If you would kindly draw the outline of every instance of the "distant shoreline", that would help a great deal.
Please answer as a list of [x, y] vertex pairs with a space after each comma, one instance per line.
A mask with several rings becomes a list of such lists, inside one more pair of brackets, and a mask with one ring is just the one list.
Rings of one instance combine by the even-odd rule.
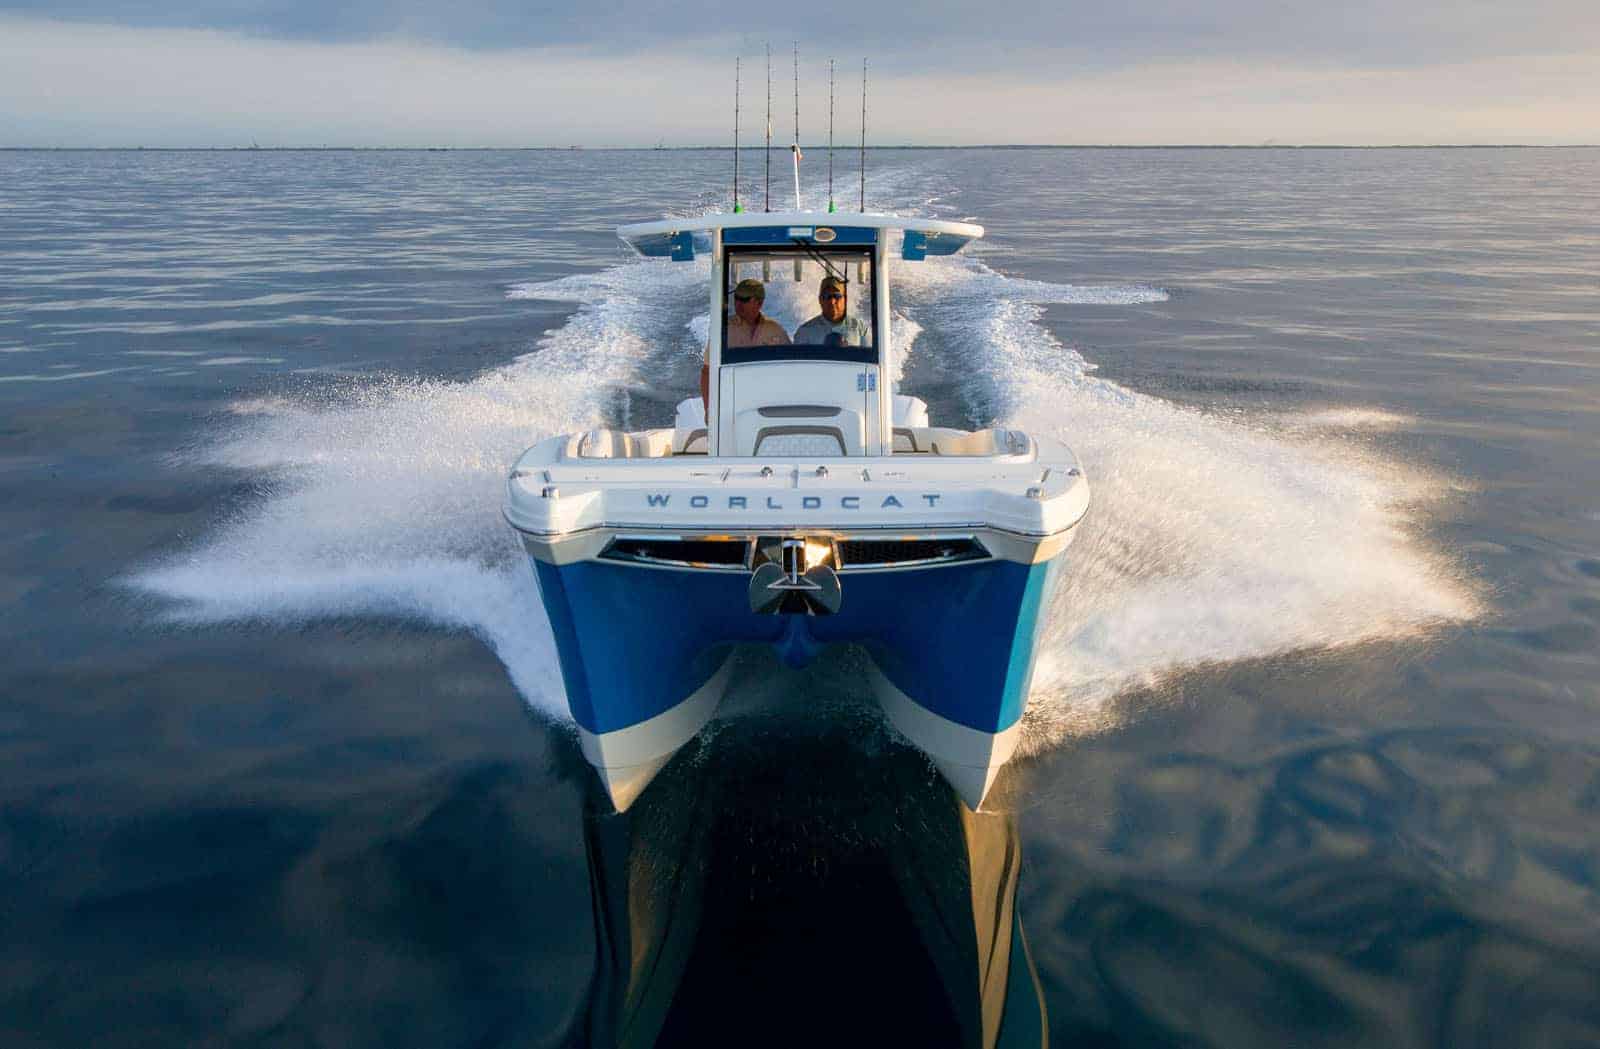
[[[619, 146], [0, 146], [0, 152], [236, 152], [240, 153], [291, 152], [727, 152], [730, 145], [660, 146]], [[1164, 144], [1142, 145], [1099, 144], [1007, 144], [939, 145], [891, 144], [869, 145], [868, 150], [1315, 150], [1494, 150], [1517, 149], [1600, 149], [1600, 143], [1527, 144], [1523, 143], [1479, 143], [1475, 144], [1393, 144], [1389, 145], [1323, 144], [1303, 145], [1281, 144], [1241, 145], [1215, 144]], [[766, 146], [741, 146], [741, 152], [763, 152]], [[826, 144], [802, 145], [803, 150], [826, 150]], [[856, 146], [835, 146], [836, 152], [853, 152]]]

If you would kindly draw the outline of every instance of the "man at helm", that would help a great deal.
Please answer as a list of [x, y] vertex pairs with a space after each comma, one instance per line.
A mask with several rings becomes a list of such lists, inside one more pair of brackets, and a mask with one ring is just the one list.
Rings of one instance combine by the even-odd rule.
[[[790, 340], [783, 326], [762, 313], [766, 288], [759, 279], [743, 279], [735, 287], [732, 295], [734, 316], [728, 320], [724, 348], [740, 348], [790, 345]], [[709, 403], [709, 373], [708, 362], [702, 361], [699, 386], [703, 403]]]
[[765, 285], [757, 279], [746, 279], [740, 281], [733, 290], [734, 315], [727, 324], [725, 346], [735, 348], [788, 345], [790, 340], [783, 327], [762, 313], [765, 296]]
[[830, 274], [821, 281], [818, 299], [821, 313], [801, 325], [794, 334], [794, 344], [801, 345], [862, 347], [870, 343], [868, 327], [859, 317], [847, 315], [846, 282], [841, 278]]

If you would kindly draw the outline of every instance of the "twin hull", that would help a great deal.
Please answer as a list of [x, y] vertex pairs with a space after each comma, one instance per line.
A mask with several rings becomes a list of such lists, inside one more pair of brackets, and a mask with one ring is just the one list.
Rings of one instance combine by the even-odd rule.
[[[619, 810], [626, 809], [667, 761], [709, 721], [727, 689], [735, 646], [766, 643], [797, 666], [826, 644], [855, 643], [869, 655], [868, 685], [896, 729], [929, 756], [970, 808], [977, 809], [1014, 747], [1031, 680], [1041, 620], [1073, 530], [1087, 506], [1088, 488], [1065, 446], [1030, 441], [1027, 452], [1009, 457], [908, 463], [902, 457], [829, 463], [739, 459], [583, 460], [568, 438], [553, 438], [527, 452], [512, 473], [505, 512], [530, 555], [557, 646], [565, 689], [584, 749]], [[807, 556], [836, 578], [837, 612], [796, 605], [777, 615], [753, 611], [752, 571], [786, 539], [804, 539]]]

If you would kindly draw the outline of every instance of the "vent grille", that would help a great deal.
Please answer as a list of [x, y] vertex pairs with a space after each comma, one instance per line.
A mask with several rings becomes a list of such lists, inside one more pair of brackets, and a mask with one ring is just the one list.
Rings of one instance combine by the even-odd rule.
[[776, 426], [763, 428], [758, 432], [753, 455], [805, 457], [809, 456], [842, 456], [847, 453], [842, 433], [837, 427]]
[[600, 555], [602, 559], [632, 563], [729, 570], [746, 570], [750, 543], [744, 539], [674, 538], [638, 538], [618, 537], [612, 541]]
[[987, 550], [974, 539], [962, 536], [944, 539], [891, 540], [843, 540], [837, 543], [840, 569], [858, 569], [878, 567], [893, 567], [917, 564], [944, 564], [983, 559], [989, 556]]

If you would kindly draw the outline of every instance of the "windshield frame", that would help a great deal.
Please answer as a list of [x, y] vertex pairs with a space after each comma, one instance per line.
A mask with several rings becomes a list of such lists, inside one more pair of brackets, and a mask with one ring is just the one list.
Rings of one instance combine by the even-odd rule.
[[[724, 246], [721, 268], [719, 297], [721, 361], [723, 365], [780, 361], [835, 361], [876, 365], [880, 363], [883, 340], [877, 330], [879, 285], [876, 253], [872, 245], [854, 245], [826, 248], [797, 238], [786, 244]], [[741, 256], [787, 262], [796, 257], [812, 262], [841, 260], [846, 274], [851, 264], [867, 263], [871, 293], [870, 311], [863, 313], [858, 310], [854, 316], [866, 321], [871, 342], [864, 346], [790, 345], [730, 348], [726, 339], [731, 312], [730, 304], [733, 288], [729, 283], [735, 272], [734, 264]]]

